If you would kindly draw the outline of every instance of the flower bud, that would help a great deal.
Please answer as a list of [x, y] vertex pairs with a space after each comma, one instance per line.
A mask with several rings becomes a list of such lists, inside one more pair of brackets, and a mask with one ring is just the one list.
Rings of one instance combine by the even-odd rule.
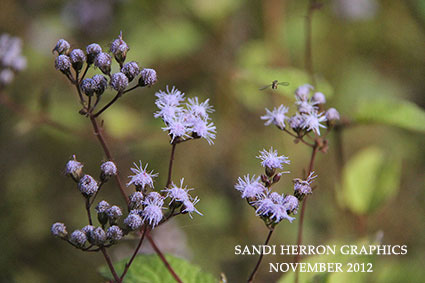
[[277, 174], [273, 177], [273, 183], [276, 183], [280, 181], [281, 177], [281, 173]]
[[134, 192], [134, 193], [130, 195], [129, 200], [130, 200], [129, 205], [130, 210], [137, 209], [141, 207], [142, 206], [144, 197], [142, 193], [140, 192]]
[[98, 214], [98, 220], [102, 225], [106, 225], [107, 221], [108, 223], [108, 218], [107, 211], [110, 207], [109, 203], [103, 200], [104, 201], [99, 202], [95, 209], [97, 209], [96, 210]]
[[112, 225], [116, 224], [118, 219], [122, 216], [122, 212], [120, 208], [119, 207], [114, 205], [115, 206], [112, 206], [108, 209], [107, 209], [106, 213], [108, 216], [110, 224]]
[[328, 121], [333, 121], [338, 120], [340, 119], [340, 115], [338, 111], [334, 108], [329, 108], [326, 112], [325, 116]]
[[92, 225], [88, 225], [84, 226], [81, 230], [82, 232], [86, 234], [87, 238], [91, 238], [90, 237], [91, 232], [96, 228]]
[[136, 62], [132, 61], [125, 64], [121, 70], [121, 72], [125, 74], [130, 82], [138, 75], [139, 75], [140, 71], [138, 64]]
[[324, 94], [320, 92], [315, 92], [312, 98], [312, 101], [318, 104], [324, 104], [326, 103], [326, 99]]
[[76, 71], [80, 71], [82, 67], [84, 62], [86, 61], [86, 57], [84, 53], [81, 49], [75, 49], [71, 51], [70, 56], [71, 62], [73, 67]]
[[65, 74], [69, 73], [70, 71], [71, 65], [71, 61], [69, 57], [65, 55], [60, 55], [56, 58], [55, 63], [55, 68]]
[[298, 209], [299, 203], [298, 199], [294, 196], [290, 195], [287, 195], [284, 200], [285, 206], [288, 212], [291, 213], [296, 214]]
[[80, 191], [85, 197], [89, 197], [93, 195], [97, 192], [98, 188], [98, 185], [94, 178], [89, 175], [85, 174], [80, 180], [78, 184], [78, 187]]
[[101, 172], [100, 179], [105, 182], [106, 181], [112, 176], [116, 175], [117, 173], [117, 169], [115, 164], [111, 161], [109, 161], [102, 163], [102, 165], [100, 166]]
[[10, 84], [13, 81], [14, 77], [15, 76], [13, 71], [9, 69], [4, 69], [0, 71], [0, 85], [4, 85], [3, 86]]
[[102, 75], [96, 74], [98, 75], [94, 75], [92, 79], [94, 83], [94, 90], [97, 96], [98, 96], [102, 95], [106, 88], [108, 83], [107, 79]]
[[105, 231], [100, 227], [98, 227], [91, 231], [89, 240], [91, 244], [95, 245], [100, 246], [104, 244], [107, 238]]
[[296, 131], [300, 130], [302, 127], [302, 123], [303, 125], [304, 120], [303, 116], [297, 113], [289, 118], [288, 122], [290, 127]]
[[70, 176], [75, 180], [73, 181], [79, 182], [83, 174], [82, 167], [83, 169], [83, 164], [82, 164], [76, 160], [76, 156], [74, 155], [73, 154], [73, 158], [67, 162], [65, 170], [65, 174]]
[[272, 177], [275, 173], [276, 172], [276, 168], [271, 168], [266, 166], [265, 169], [266, 174], [268, 177]]
[[131, 230], [135, 230], [141, 227], [143, 223], [142, 219], [139, 215], [134, 213], [130, 213], [124, 220], [124, 224]]
[[68, 233], [66, 229], [66, 227], [63, 223], [57, 222], [58, 223], [54, 223], [51, 228], [51, 232], [53, 236], [58, 237], [64, 239], [67, 237]]
[[96, 57], [96, 56], [102, 52], [102, 49], [100, 45], [95, 43], [92, 43], [86, 47], [87, 57], [87, 64], [89, 64], [89, 65], [93, 64]]
[[99, 68], [104, 74], [109, 75], [111, 70], [111, 57], [109, 54], [102, 52], [96, 56], [94, 64], [95, 64], [95, 66]]
[[119, 37], [112, 42], [110, 49], [111, 52], [114, 56], [118, 63], [123, 64], [124, 60], [125, 61], [127, 53], [129, 49], [129, 48], [125, 41], [123, 41], [122, 37], [122, 33], [120, 33]]
[[268, 181], [268, 177], [267, 176], [262, 174], [261, 176], [261, 180], [264, 184], [265, 183]]
[[157, 82], [157, 75], [155, 70], [153, 69], [145, 68], [140, 72], [139, 85], [143, 87], [145, 86], [149, 86], [149, 87], [153, 85]]
[[296, 98], [302, 101], [307, 101], [309, 97], [310, 91], [314, 89], [314, 87], [308, 84], [305, 84], [300, 86], [296, 89], [295, 94]]
[[70, 236], [70, 240], [75, 246], [80, 247], [80, 248], [84, 246], [85, 242], [87, 241], [87, 237], [84, 232], [83, 232], [79, 230], [75, 230]]
[[113, 74], [111, 80], [111, 85], [115, 90], [119, 92], [123, 92], [126, 88], [127, 87], [129, 82], [128, 79], [123, 73], [119, 72]]
[[52, 51], [53, 52], [57, 51], [56, 52], [59, 54], [57, 55], [68, 54], [70, 48], [70, 44], [65, 40], [63, 39], [59, 39], [56, 45]]
[[123, 237], [123, 233], [122, 231], [118, 226], [114, 225], [110, 227], [109, 227], [106, 232], [107, 239], [113, 242], [119, 241]]
[[95, 90], [95, 81], [94, 83], [93, 79], [87, 78], [81, 82], [81, 89], [85, 95], [86, 94], [88, 96], [92, 96]]

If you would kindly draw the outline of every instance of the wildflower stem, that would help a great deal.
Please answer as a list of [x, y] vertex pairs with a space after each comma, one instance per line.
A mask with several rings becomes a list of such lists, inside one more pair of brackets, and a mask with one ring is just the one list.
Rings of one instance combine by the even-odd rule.
[[94, 119], [95, 118], [97, 117], [106, 110], [120, 98], [122, 94], [122, 92], [117, 92], [117, 93], [113, 99], [101, 109], [100, 109], [97, 113], [93, 114]]
[[147, 226], [144, 227], [144, 228], [138, 244], [135, 250], [134, 251], [132, 256], [128, 262], [127, 264], [126, 262], [125, 268], [120, 278], [121, 282], [123, 280], [125, 276], [133, 261], [141, 247], [142, 243], [147, 232]]
[[139, 84], [138, 84], [133, 87], [124, 91], [123, 94], [127, 93], [139, 87]]
[[153, 240], [149, 233], [149, 231], [146, 231], [146, 236], [148, 239], [153, 248], [160, 258], [168, 270], [176, 281], [177, 282], [182, 283], [181, 279], [178, 276], [172, 268], [168, 262], [165, 257], [159, 249]]
[[119, 283], [121, 280], [119, 276], [118, 276], [112, 263], [111, 259], [106, 250], [104, 247], [100, 248], [100, 249], [102, 252], [110, 270], [113, 276], [115, 281]]
[[299, 140], [305, 144], [311, 147], [315, 146], [314, 145], [309, 143], [308, 142], [304, 140], [302, 136], [299, 136], [295, 135], [286, 129], [284, 128], [283, 130], [287, 133], [293, 137], [297, 140]]
[[[251, 274], [248, 280], [248, 283], [254, 282], [253, 281], [255, 276], [257, 272], [263, 258], [263, 253], [261, 253], [261, 254], [254, 269]], [[272, 234], [274, 230], [275, 229], [270, 229], [270, 230], [267, 237], [265, 242], [264, 245], [266, 245], [268, 244]]]
[[90, 202], [90, 198], [88, 197], [86, 197], [86, 205], [85, 205], [88, 217], [89, 223], [90, 225], [94, 224], [92, 222], [92, 219], [90, 209], [91, 204]]
[[84, 79], [87, 73], [89, 68], [90, 68], [90, 65], [88, 64], [86, 64], [86, 67], [81, 77], [81, 81]]
[[312, 54], [312, 17], [316, 8], [316, 0], [310, 0], [309, 3], [307, 10], [306, 23], [305, 21], [306, 36], [305, 41], [306, 39], [305, 46], [305, 67], [310, 76], [311, 81], [313, 86], [316, 86], [316, 82], [313, 69]]
[[78, 70], [76, 73], [76, 79], [74, 80], [74, 84], [76, 88], [80, 99], [80, 103], [84, 106], [85, 101], [84, 100], [80, 87], [79, 74]]
[[166, 187], [167, 189], [170, 185], [171, 184], [172, 172], [173, 163], [175, 154], [175, 149], [177, 144], [173, 142], [172, 145], [171, 153], [170, 158], [168, 173], [167, 184], [166, 182]]
[[[300, 246], [302, 242], [303, 232], [303, 227], [304, 217], [306, 206], [308, 196], [305, 196], [303, 201], [299, 220], [298, 233], [297, 242], [297, 246]], [[310, 160], [308, 174], [313, 171], [315, 159], [319, 147], [317, 143], [316, 142], [313, 148], [311, 158]], [[299, 283], [299, 273], [298, 268], [295, 273], [295, 283]], [[300, 254], [297, 254], [294, 259], [294, 262], [297, 263], [299, 262], [301, 258]]]

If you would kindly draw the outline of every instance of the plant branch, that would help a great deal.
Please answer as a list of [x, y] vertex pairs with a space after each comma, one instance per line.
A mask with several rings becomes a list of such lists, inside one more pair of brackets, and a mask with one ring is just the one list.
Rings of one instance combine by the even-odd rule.
[[178, 276], [168, 262], [165, 257], [155, 243], [150, 235], [149, 231], [146, 231], [146, 236], [148, 239], [153, 248], [160, 258], [161, 259], [165, 266], [176, 281], [177, 282], [182, 283], [181, 279]]
[[142, 243], [147, 232], [147, 226], [144, 227], [146, 228], [144, 228], [138, 244], [135, 250], [134, 251], [132, 256], [128, 262], [127, 264], [126, 262], [125, 268], [120, 278], [121, 282], [123, 280], [126, 274], [132, 263], [138, 252], [141, 247]]
[[123, 92], [117, 92], [117, 93], [113, 99], [101, 109], [97, 112], [98, 113], [93, 114], [94, 119], [95, 118], [97, 117], [110, 107], [112, 105], [121, 97], [122, 93]]
[[121, 282], [120, 278], [117, 274], [113, 265], [111, 259], [108, 254], [105, 248], [103, 247], [100, 248], [100, 249], [102, 252], [110, 270], [113, 276], [115, 281], [119, 283], [120, 282]]
[[166, 188], [168, 188], [170, 186], [172, 177], [172, 172], [173, 164], [175, 153], [176, 143], [173, 142], [172, 145], [171, 153], [170, 158], [169, 164], [168, 175], [167, 179]]
[[[263, 253], [261, 253], [261, 254], [254, 269], [251, 274], [248, 280], [248, 283], [254, 282], [253, 281], [255, 276], [257, 272], [263, 258]], [[274, 230], [275, 229], [270, 229], [270, 230], [267, 237], [265, 242], [264, 245], [266, 245], [268, 244], [272, 234]]]

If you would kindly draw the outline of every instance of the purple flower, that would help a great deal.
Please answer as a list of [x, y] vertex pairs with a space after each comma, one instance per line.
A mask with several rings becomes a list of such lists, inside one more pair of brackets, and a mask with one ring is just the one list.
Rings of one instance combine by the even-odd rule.
[[103, 94], [103, 93], [107, 87], [108, 83], [107, 79], [102, 75], [98, 74], [96, 75], [94, 75], [92, 79], [93, 81], [93, 85], [95, 93], [99, 96], [99, 95]]
[[304, 120], [301, 126], [302, 126], [303, 129], [307, 129], [307, 131], [312, 131], [318, 135], [320, 135], [320, 131], [319, 129], [320, 127], [325, 128], [327, 127], [319, 123], [326, 121], [326, 117], [322, 113], [318, 113], [315, 111], [312, 112], [308, 114], [302, 114]]
[[289, 158], [283, 155], [278, 157], [278, 152], [271, 147], [269, 151], [267, 151], [264, 149], [259, 153], [262, 154], [256, 157], [262, 160], [261, 165], [266, 168], [266, 167], [272, 169], [281, 169], [283, 168], [283, 164], [288, 164], [290, 163]]
[[133, 61], [130, 62], [126, 63], [121, 70], [121, 72], [125, 74], [130, 82], [141, 72], [137, 63]]
[[174, 201], [179, 202], [183, 202], [190, 199], [190, 194], [189, 196], [188, 192], [193, 189], [187, 189], [187, 185], [183, 187], [184, 178], [183, 177], [180, 181], [180, 186], [175, 185], [172, 181], [171, 186], [169, 189], [162, 190], [162, 191], [167, 193], [166, 197], [172, 198], [171, 199], [170, 204]]
[[163, 217], [163, 209], [160, 202], [152, 201], [151, 201], [147, 199], [145, 201], [146, 207], [143, 209], [142, 216], [143, 221], [147, 221], [152, 228], [153, 228], [159, 224]]
[[340, 115], [338, 111], [334, 108], [329, 108], [326, 112], [325, 116], [328, 121], [340, 120]]
[[302, 196], [307, 195], [312, 193], [312, 190], [311, 185], [313, 181], [313, 179], [317, 177], [317, 175], [314, 176], [314, 172], [311, 172], [306, 180], [304, 180], [297, 178], [293, 180], [294, 186], [294, 190], [296, 195]]
[[309, 97], [310, 93], [310, 91], [314, 89], [314, 87], [308, 84], [305, 84], [298, 87], [295, 92], [295, 95], [297, 99], [303, 101], [307, 101]]
[[134, 213], [130, 213], [124, 220], [124, 224], [129, 228], [132, 230], [135, 230], [141, 227], [143, 223], [143, 221], [141, 217], [138, 214]]
[[120, 63], [123, 63], [125, 60], [129, 48], [125, 41], [123, 41], [122, 37], [122, 33], [120, 33], [119, 37], [113, 41], [110, 47], [110, 50], [112, 54], [114, 54], [115, 59]]
[[273, 218], [275, 223], [279, 223], [281, 220], [286, 219], [290, 222], [292, 223], [292, 222], [295, 218], [288, 216], [285, 206], [285, 205], [278, 203], [273, 202], [272, 198], [266, 197], [261, 199], [254, 202], [252, 203], [257, 207], [256, 211], [257, 215], [261, 216], [268, 217], [273, 220]]
[[94, 91], [95, 91], [96, 83], [93, 79], [89, 78], [85, 78], [81, 83], [81, 89], [85, 95], [89, 96], [93, 95]]
[[157, 192], [150, 192], [146, 197], [144, 201], [143, 202], [144, 205], [154, 204], [158, 206], [163, 206], [164, 200], [163, 196]]
[[63, 73], [67, 73], [70, 72], [71, 65], [71, 61], [69, 57], [65, 55], [59, 55], [55, 60], [55, 68]]
[[238, 179], [238, 183], [235, 185], [235, 189], [241, 192], [241, 197], [244, 198], [253, 198], [258, 197], [263, 195], [266, 190], [266, 188], [259, 182], [260, 178], [261, 177], [255, 177], [255, 175], [253, 175], [251, 179], [248, 173], [243, 179], [239, 177]]
[[81, 70], [82, 67], [84, 62], [86, 61], [86, 57], [84, 53], [81, 49], [76, 49], [72, 50], [69, 56], [70, 56], [71, 62], [74, 69], [78, 71]]
[[106, 213], [106, 212], [110, 207], [109, 203], [104, 200], [100, 201], [102, 202], [99, 202], [95, 209], [96, 209], [97, 213]]
[[52, 52], [56, 52], [55, 51], [60, 55], [68, 53], [69, 49], [70, 49], [70, 45], [67, 41], [63, 39], [59, 39], [52, 51]]
[[0, 85], [6, 85], [10, 84], [13, 80], [15, 75], [13, 71], [9, 69], [4, 69], [0, 71]]
[[149, 172], [147, 172], [147, 168], [148, 164], [147, 163], [144, 169], [140, 160], [139, 163], [139, 167], [135, 162], [134, 164], [135, 168], [133, 168], [129, 169], [136, 175], [129, 176], [131, 179], [127, 186], [134, 184], [135, 186], [143, 189], [146, 186], [153, 188], [153, 178], [157, 177], [159, 173], [153, 173], [153, 171]]
[[288, 121], [289, 125], [292, 129], [297, 130], [301, 128], [304, 121], [304, 117], [298, 113], [296, 113], [296, 114], [290, 117]]
[[113, 241], [118, 241], [123, 238], [123, 233], [121, 229], [118, 226], [114, 225], [110, 227], [109, 227], [106, 232], [106, 236], [108, 240]]
[[114, 205], [112, 206], [106, 210], [106, 214], [107, 214], [111, 222], [115, 222], [118, 218], [122, 216], [122, 212], [120, 208], [118, 206]]
[[287, 195], [283, 201], [286, 208], [290, 213], [292, 213], [296, 214], [298, 209], [299, 203], [298, 199], [294, 196], [290, 195]]
[[126, 75], [120, 72], [116, 73], [114, 73], [111, 78], [110, 84], [115, 90], [119, 92], [123, 92], [125, 90], [129, 83], [129, 81]]
[[316, 103], [317, 104], [324, 104], [326, 103], [326, 99], [324, 94], [320, 92], [315, 92], [313, 96], [312, 97], [312, 101]]
[[297, 100], [296, 103], [298, 106], [298, 111], [301, 113], [305, 113], [307, 114], [318, 111], [317, 110], [317, 106], [314, 106], [318, 103], [312, 101], [304, 100]]
[[283, 194], [282, 195], [276, 192], [271, 192], [268, 196], [268, 198], [272, 200], [274, 202], [272, 203], [279, 204], [283, 204], [285, 198]]
[[289, 109], [283, 105], [280, 105], [278, 109], [274, 108], [272, 112], [270, 110], [266, 108], [266, 115], [261, 116], [261, 120], [266, 120], [265, 125], [268, 126], [272, 124], [276, 125], [279, 128], [283, 130], [285, 127], [285, 121], [288, 117], [285, 114], [287, 113]]
[[149, 87], [153, 85], [157, 82], [157, 74], [155, 70], [153, 69], [148, 68], [144, 68], [140, 73], [141, 77], [139, 79], [139, 85], [143, 87], [145, 86], [149, 86]]
[[170, 91], [168, 85], [166, 88], [166, 92], [165, 92], [161, 90], [155, 94], [157, 98], [156, 103], [155, 101], [156, 104], [160, 109], [165, 106], [179, 106], [182, 101], [184, 101], [184, 93], [181, 92], [173, 86], [171, 90]]
[[154, 117], [157, 118], [162, 118], [164, 122], [168, 124], [177, 117], [183, 112], [183, 108], [176, 106], [164, 105], [166, 106], [161, 107], [160, 110], [154, 113]]
[[103, 163], [102, 163], [100, 167], [102, 175], [110, 177], [116, 175], [117, 173], [117, 169], [115, 163], [111, 161], [107, 161]]
[[99, 68], [103, 73], [107, 75], [110, 74], [111, 68], [111, 61], [112, 59], [110, 55], [106, 53], [102, 52], [101, 51], [96, 57], [94, 62], [95, 66]]
[[192, 217], [192, 213], [196, 213], [202, 216], [203, 214], [198, 211], [195, 207], [195, 205], [199, 202], [199, 198], [197, 197], [196, 197], [192, 200], [188, 199], [184, 201], [183, 202], [183, 208], [182, 213], [188, 213], [190, 217], [191, 219]]
[[137, 209], [141, 207], [142, 206], [144, 197], [142, 193], [137, 191], [133, 193], [132, 193], [129, 198], [130, 202], [130, 209]]
[[90, 66], [93, 63], [97, 55], [101, 53], [102, 51], [102, 49], [100, 45], [95, 43], [92, 43], [86, 47], [87, 57], [87, 62]]
[[216, 128], [213, 123], [209, 123], [205, 120], [201, 118], [196, 118], [192, 125], [192, 132], [197, 134], [196, 135], [198, 136], [205, 139], [210, 145], [214, 143], [213, 140], [216, 136]]
[[79, 230], [74, 230], [70, 236], [70, 240], [75, 246], [80, 247], [80, 248], [84, 246], [85, 242], [87, 241], [87, 237], [84, 232], [83, 232]]
[[81, 230], [84, 234], [85, 233], [88, 238], [89, 238], [92, 232], [95, 228], [93, 225], [88, 225], [84, 226]]
[[73, 157], [73, 159], [69, 160], [66, 165], [65, 170], [65, 174], [68, 175], [75, 174], [79, 174], [79, 171], [81, 171], [83, 167], [83, 164], [74, 159], [76, 158], [74, 154]]
[[213, 107], [209, 105], [209, 99], [208, 99], [201, 103], [199, 103], [198, 98], [199, 97], [196, 97], [192, 98], [188, 98], [188, 100], [187, 107], [190, 113], [194, 115], [205, 119], [209, 119], [208, 113], [210, 113], [214, 112], [214, 111]]
[[106, 240], [107, 237], [105, 232], [101, 227], [97, 227], [91, 231], [89, 239], [90, 243], [96, 245], [100, 246], [104, 244]]
[[68, 234], [66, 227], [63, 223], [57, 222], [58, 223], [54, 223], [51, 228], [51, 232], [53, 236], [61, 238], [65, 238]]
[[170, 136], [171, 136], [171, 142], [172, 142], [177, 138], [181, 138], [183, 139], [188, 138], [192, 138], [187, 134], [192, 130], [190, 126], [185, 120], [182, 116], [178, 116], [169, 121], [167, 126], [162, 128], [164, 131], [168, 131]]
[[78, 187], [80, 191], [84, 196], [89, 197], [93, 195], [97, 192], [98, 188], [98, 185], [94, 178], [89, 175], [85, 174], [80, 180], [78, 184]]

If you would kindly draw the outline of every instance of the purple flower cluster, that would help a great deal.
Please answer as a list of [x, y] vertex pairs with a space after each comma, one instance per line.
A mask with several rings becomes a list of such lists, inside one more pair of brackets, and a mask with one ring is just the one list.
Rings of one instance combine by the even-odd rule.
[[26, 68], [27, 62], [25, 56], [21, 55], [22, 49], [22, 42], [20, 38], [14, 37], [7, 34], [1, 34], [0, 37], [0, 87], [5, 86], [11, 83], [14, 78], [16, 73], [20, 72]]
[[264, 120], [266, 126], [273, 124], [283, 131], [287, 124], [292, 129], [299, 134], [303, 130], [305, 133], [312, 132], [320, 136], [320, 128], [325, 128], [327, 127], [321, 123], [327, 122], [329, 123], [336, 120], [339, 120], [339, 114], [337, 110], [333, 108], [328, 109], [326, 112], [319, 112], [322, 107], [320, 106], [326, 103], [326, 99], [324, 94], [320, 92], [314, 92], [311, 97], [311, 92], [315, 88], [310, 85], [306, 84], [296, 88], [295, 95], [297, 108], [298, 112], [291, 116], [286, 116], [290, 108], [281, 105], [277, 108], [275, 108], [271, 111], [266, 108], [266, 114], [260, 117]]
[[281, 175], [288, 172], [276, 172], [277, 169], [283, 169], [283, 164], [290, 164], [288, 157], [281, 155], [280, 157], [277, 151], [272, 148], [268, 151], [262, 150], [257, 158], [261, 159], [261, 164], [265, 169], [265, 173], [259, 177], [247, 175], [242, 178], [240, 176], [234, 188], [241, 193], [241, 197], [247, 200], [250, 206], [254, 208], [256, 212], [270, 229], [278, 223], [285, 219], [292, 223], [295, 218], [291, 216], [297, 213], [299, 202], [305, 195], [311, 193], [311, 182], [315, 177], [312, 172], [306, 180], [294, 179], [294, 195], [288, 195], [280, 194], [271, 190], [271, 187], [280, 181]]
[[184, 94], [173, 86], [171, 90], [167, 86], [166, 91], [160, 91], [156, 93], [157, 99], [155, 103], [160, 110], [154, 113], [154, 118], [161, 118], [164, 122], [166, 126], [161, 129], [168, 132], [171, 137], [171, 143], [184, 141], [193, 138], [204, 138], [211, 145], [216, 136], [216, 128], [210, 120], [209, 113], [214, 111], [213, 107], [209, 105], [209, 98], [203, 102], [199, 102], [199, 97], [189, 98], [187, 103], [184, 103], [185, 99]]

